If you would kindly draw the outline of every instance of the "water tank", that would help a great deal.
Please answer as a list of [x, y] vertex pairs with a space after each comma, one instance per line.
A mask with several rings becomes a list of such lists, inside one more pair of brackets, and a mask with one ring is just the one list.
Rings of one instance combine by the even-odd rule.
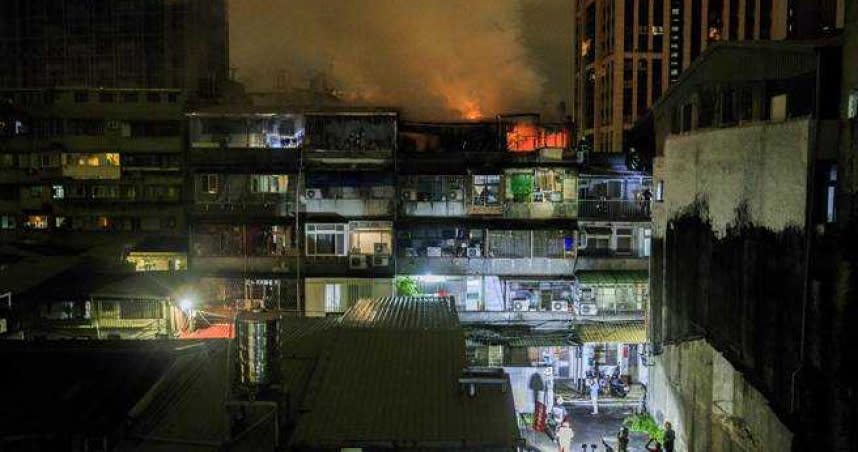
[[279, 368], [280, 364], [279, 355], [280, 322], [278, 314], [264, 311], [256, 311], [252, 312], [242, 312], [236, 318], [236, 344], [237, 383], [242, 386], [257, 389], [279, 382]]

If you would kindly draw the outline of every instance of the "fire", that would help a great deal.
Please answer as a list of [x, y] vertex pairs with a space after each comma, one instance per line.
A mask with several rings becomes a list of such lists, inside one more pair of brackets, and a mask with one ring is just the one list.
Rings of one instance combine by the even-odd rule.
[[507, 149], [512, 152], [526, 152], [533, 151], [544, 148], [564, 148], [568, 146], [569, 138], [567, 130], [553, 130], [541, 127], [534, 124], [522, 122], [516, 124], [506, 132]]
[[462, 110], [464, 118], [470, 120], [477, 120], [483, 117], [480, 106], [476, 102], [472, 101], [466, 101], [463, 109]]

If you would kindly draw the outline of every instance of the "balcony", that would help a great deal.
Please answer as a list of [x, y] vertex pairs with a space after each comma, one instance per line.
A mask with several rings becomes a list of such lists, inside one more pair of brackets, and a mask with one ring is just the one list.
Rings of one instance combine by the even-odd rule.
[[246, 272], [269, 273], [295, 273], [297, 261], [295, 255], [284, 255], [282, 256], [205, 256], [194, 257], [191, 262], [190, 266], [194, 272], [209, 274], [237, 274]]
[[577, 201], [537, 202], [510, 202], [505, 203], [503, 215], [504, 218], [519, 219], [543, 219], [562, 218], [573, 219], [577, 217], [578, 213], [578, 206]]
[[259, 196], [263, 199], [248, 199], [237, 201], [224, 202], [220, 201], [196, 201], [192, 208], [192, 213], [197, 216], [222, 216], [243, 215], [253, 217], [288, 217], [294, 215], [295, 202], [285, 196], [279, 196], [271, 195], [269, 196]]
[[354, 254], [349, 256], [306, 256], [304, 259], [304, 265], [301, 272], [308, 276], [347, 276], [351, 275], [360, 276], [392, 276], [394, 269], [393, 257], [389, 256], [358, 254]]
[[393, 213], [393, 199], [330, 199], [306, 198], [303, 202], [303, 211], [309, 214], [324, 214], [335, 215], [349, 218], [352, 217], [376, 217], [391, 216]]
[[644, 319], [644, 310], [636, 310], [634, 311], [600, 311], [595, 315], [580, 315], [572, 311], [458, 311], [459, 318], [462, 323], [481, 324], [530, 324], [544, 326], [550, 322], [567, 323], [589, 321], [639, 321]]
[[613, 200], [591, 199], [578, 199], [578, 218], [585, 219], [612, 220], [626, 220], [647, 221], [650, 219], [651, 209], [650, 201], [638, 200]]
[[292, 173], [297, 172], [300, 151], [293, 149], [269, 148], [251, 148], [239, 149], [217, 148], [192, 148], [189, 153], [189, 161], [191, 166], [199, 168], [234, 168], [238, 166], [284, 170]]
[[456, 201], [402, 201], [402, 211], [406, 216], [421, 217], [466, 217], [466, 210], [464, 200], [458, 200]]
[[544, 257], [522, 258], [478, 258], [456, 257], [398, 257], [397, 262], [397, 273], [410, 274], [467, 275], [530, 275], [534, 276], [547, 275], [555, 275], [559, 276], [572, 274], [574, 264], [574, 258], [558, 258]]

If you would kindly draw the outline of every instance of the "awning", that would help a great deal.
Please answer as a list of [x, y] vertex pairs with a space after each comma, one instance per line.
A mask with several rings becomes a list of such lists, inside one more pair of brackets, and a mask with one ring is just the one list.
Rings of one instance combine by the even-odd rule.
[[593, 322], [595, 323], [581, 324], [576, 326], [577, 339], [582, 343], [642, 343], [646, 342], [646, 335], [645, 324], [642, 322]]
[[579, 283], [587, 285], [605, 285], [628, 284], [647, 283], [649, 276], [648, 271], [636, 271], [625, 270], [621, 271], [587, 271], [577, 272], [576, 275]]

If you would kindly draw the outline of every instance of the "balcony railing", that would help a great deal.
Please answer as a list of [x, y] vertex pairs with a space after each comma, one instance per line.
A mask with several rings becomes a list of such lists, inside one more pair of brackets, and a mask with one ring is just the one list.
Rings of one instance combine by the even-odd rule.
[[586, 219], [604, 219], [608, 220], [629, 219], [640, 220], [649, 219], [651, 214], [651, 201], [637, 200], [612, 200], [590, 199], [578, 199], [578, 217]]
[[409, 274], [422, 274], [426, 273], [456, 275], [480, 274], [501, 275], [565, 275], [572, 272], [574, 265], [574, 258], [546, 257], [520, 258], [491, 258], [479, 257], [475, 258], [459, 257], [397, 257], [397, 272]]

